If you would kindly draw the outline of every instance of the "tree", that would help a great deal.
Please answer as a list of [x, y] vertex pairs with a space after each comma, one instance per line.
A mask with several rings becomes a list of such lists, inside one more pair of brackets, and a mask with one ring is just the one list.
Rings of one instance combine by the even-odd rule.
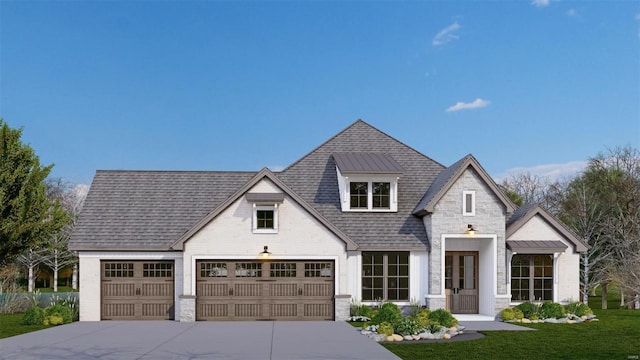
[[28, 278], [28, 292], [33, 292], [35, 287], [35, 279], [34, 275], [38, 273], [38, 266], [42, 263], [44, 259], [42, 255], [42, 251], [31, 248], [17, 257], [17, 262], [27, 268]]
[[22, 129], [12, 129], [0, 117], [0, 262], [0, 266], [10, 263], [21, 253], [40, 244], [57, 232], [67, 222], [68, 217], [64, 209], [58, 201], [52, 201], [47, 197], [45, 181], [54, 165], [41, 166], [38, 158], [32, 148], [21, 141]]
[[510, 176], [510, 177], [503, 179], [501, 186], [509, 198], [517, 205], [522, 205], [536, 203], [541, 205], [552, 214], [557, 215], [559, 210], [562, 197], [565, 190], [566, 184], [558, 181], [553, 182], [546, 178], [526, 172]]

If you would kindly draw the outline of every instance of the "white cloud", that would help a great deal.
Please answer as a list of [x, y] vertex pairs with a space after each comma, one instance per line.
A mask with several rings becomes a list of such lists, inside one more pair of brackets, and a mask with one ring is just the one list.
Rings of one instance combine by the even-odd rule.
[[285, 166], [279, 165], [270, 165], [272, 166], [268, 166], [269, 170], [273, 172], [280, 172], [285, 169]]
[[550, 1], [551, 0], [534, 0], [530, 3], [533, 5], [537, 7], [545, 7], [549, 5]]
[[455, 104], [446, 109], [446, 112], [456, 112], [456, 111], [472, 109], [481, 108], [488, 106], [492, 102], [480, 98], [476, 98], [473, 102], [466, 103], [462, 102], [458, 102]]
[[459, 36], [453, 33], [462, 27], [455, 21], [454, 23], [448, 26], [436, 34], [432, 41], [432, 46], [438, 46], [443, 45], [451, 41], [459, 38]]
[[570, 9], [567, 11], [567, 15], [571, 17], [575, 16], [577, 15], [577, 11], [574, 9]]
[[587, 161], [571, 161], [566, 163], [537, 165], [529, 167], [517, 167], [509, 169], [495, 177], [496, 181], [500, 182], [505, 178], [519, 174], [528, 173], [553, 181], [573, 178], [581, 172], [587, 167], [588, 163]]

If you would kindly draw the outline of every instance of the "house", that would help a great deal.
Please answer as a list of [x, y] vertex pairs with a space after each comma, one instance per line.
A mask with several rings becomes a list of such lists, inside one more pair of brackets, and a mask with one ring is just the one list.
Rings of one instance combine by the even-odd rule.
[[560, 302], [579, 299], [579, 253], [587, 250], [585, 244], [546, 211], [535, 204], [517, 209], [472, 155], [467, 155], [448, 168], [366, 123], [358, 120], [282, 171], [234, 172], [152, 171], [97, 171], [69, 247], [79, 253], [81, 321], [114, 319], [237, 320], [346, 320], [351, 302], [373, 304], [382, 300], [404, 305], [417, 302], [433, 309], [446, 308], [455, 313], [495, 315], [510, 304], [527, 300]]

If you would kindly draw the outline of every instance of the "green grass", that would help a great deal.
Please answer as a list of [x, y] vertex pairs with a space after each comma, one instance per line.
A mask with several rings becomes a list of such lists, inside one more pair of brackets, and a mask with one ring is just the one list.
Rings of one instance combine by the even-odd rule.
[[[78, 289], [74, 290], [70, 287], [66, 286], [58, 286], [58, 292], [78, 292]], [[53, 288], [48, 287], [46, 288], [37, 288], [36, 290], [40, 291], [42, 293], [51, 293], [53, 292]]]
[[22, 325], [21, 322], [23, 314], [4, 314], [0, 315], [0, 339], [44, 329], [50, 326], [38, 325]]
[[423, 359], [430, 358], [447, 359], [451, 358], [460, 359], [609, 359], [637, 359], [640, 354], [640, 310], [631, 310], [619, 309], [619, 296], [610, 291], [608, 304], [610, 310], [601, 310], [600, 296], [590, 298], [589, 305], [601, 321], [597, 322], [574, 324], [526, 324], [537, 331], [516, 332], [506, 331], [487, 331], [484, 338], [470, 341], [443, 343], [413, 343], [401, 344], [385, 343], [384, 346], [402, 359]]

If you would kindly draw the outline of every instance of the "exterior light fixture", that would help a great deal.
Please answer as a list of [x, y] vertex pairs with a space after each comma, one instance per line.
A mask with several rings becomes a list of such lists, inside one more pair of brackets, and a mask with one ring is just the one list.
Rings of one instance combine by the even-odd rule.
[[268, 251], [268, 246], [265, 245], [263, 251], [258, 254], [263, 257], [267, 257], [271, 255], [271, 252]]
[[475, 235], [476, 231], [477, 231], [473, 226], [472, 224], [468, 224], [467, 227], [466, 234], [470, 235], [471, 236]]

